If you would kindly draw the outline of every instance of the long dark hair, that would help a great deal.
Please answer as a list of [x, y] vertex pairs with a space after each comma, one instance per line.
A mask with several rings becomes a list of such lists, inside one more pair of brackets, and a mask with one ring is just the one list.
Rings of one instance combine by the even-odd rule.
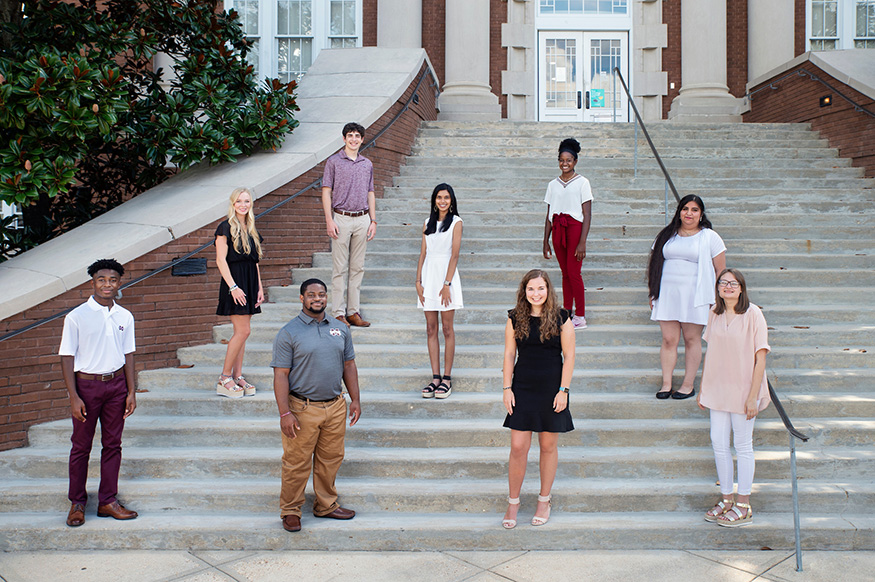
[[444, 232], [449, 229], [453, 221], [453, 216], [459, 216], [457, 202], [453, 188], [449, 184], [441, 183], [434, 188], [431, 198], [430, 215], [424, 231], [424, 235], [429, 235], [438, 231], [437, 223], [439, 218], [439, 212], [436, 206], [436, 199], [438, 192], [446, 190], [449, 194], [451, 202], [446, 218], [440, 225], [439, 232]]
[[722, 314], [726, 309], [726, 305], [724, 299], [720, 296], [719, 289], [720, 289], [719, 282], [722, 277], [728, 273], [733, 275], [740, 286], [740, 290], [739, 297], [734, 309], [735, 313], [740, 314], [744, 314], [748, 309], [750, 305], [745, 279], [741, 272], [733, 268], [725, 268], [719, 275], [715, 284], [715, 303], [712, 309], [716, 315]]
[[712, 225], [706, 215], [704, 202], [698, 195], [690, 194], [682, 198], [679, 202], [672, 221], [660, 231], [656, 238], [650, 255], [647, 274], [649, 294], [652, 299], [659, 299], [660, 285], [664, 261], [663, 246], [679, 231], [681, 224], [680, 213], [684, 206], [691, 201], [696, 203], [701, 211], [700, 227], [711, 229]]
[[526, 290], [528, 282], [539, 277], [545, 281], [547, 289], [547, 298], [542, 308], [540, 317], [539, 334], [542, 342], [560, 334], [560, 325], [559, 317], [560, 309], [554, 288], [550, 279], [546, 272], [538, 269], [533, 269], [526, 273], [522, 279], [518, 288], [516, 306], [510, 311], [510, 315], [514, 322], [514, 337], [519, 341], [525, 340], [530, 332], [531, 305], [527, 298]]

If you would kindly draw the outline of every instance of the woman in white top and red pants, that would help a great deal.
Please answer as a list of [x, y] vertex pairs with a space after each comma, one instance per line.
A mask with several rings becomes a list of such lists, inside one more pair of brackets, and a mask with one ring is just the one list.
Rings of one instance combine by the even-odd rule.
[[586, 242], [590, 228], [592, 195], [590, 184], [586, 178], [574, 172], [581, 146], [574, 138], [567, 138], [560, 143], [558, 160], [561, 175], [549, 183], [544, 200], [548, 204], [543, 244], [543, 255], [546, 260], [551, 258], [550, 238], [552, 233], [553, 248], [562, 273], [563, 307], [573, 314], [571, 319], [575, 329], [582, 329], [587, 326], [585, 318], [585, 290], [581, 273], [582, 261], [586, 256]]

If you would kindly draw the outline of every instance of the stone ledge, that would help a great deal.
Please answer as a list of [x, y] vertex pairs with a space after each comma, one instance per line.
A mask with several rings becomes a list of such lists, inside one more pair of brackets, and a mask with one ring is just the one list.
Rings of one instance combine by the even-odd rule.
[[319, 164], [343, 145], [340, 130], [347, 121], [356, 121], [366, 127], [377, 121], [403, 94], [425, 63], [434, 72], [423, 49], [366, 48], [323, 50], [302, 81], [298, 93], [300, 125], [276, 152], [260, 152], [235, 163], [216, 166], [199, 165], [176, 176], [97, 218], [38, 247], [0, 264], [0, 285], [5, 291], [0, 307], [0, 321], [53, 298], [87, 281], [86, 267], [97, 258], [112, 257], [126, 263], [222, 217], [226, 213], [230, 190], [239, 185], [253, 188], [256, 200], [291, 181]]

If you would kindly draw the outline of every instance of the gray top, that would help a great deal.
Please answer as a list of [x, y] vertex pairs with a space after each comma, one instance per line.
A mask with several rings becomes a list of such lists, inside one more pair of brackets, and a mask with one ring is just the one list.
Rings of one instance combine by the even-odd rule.
[[271, 368], [290, 368], [289, 379], [290, 390], [312, 400], [328, 400], [341, 394], [344, 362], [354, 360], [355, 356], [350, 331], [346, 325], [327, 315], [320, 322], [302, 312], [298, 316], [287, 323], [278, 333], [274, 341]]

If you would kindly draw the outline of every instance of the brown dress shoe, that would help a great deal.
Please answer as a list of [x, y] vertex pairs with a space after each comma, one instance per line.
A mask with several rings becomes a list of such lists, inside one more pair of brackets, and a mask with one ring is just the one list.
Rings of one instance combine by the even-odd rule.
[[73, 503], [67, 517], [66, 524], [71, 527], [77, 527], [83, 525], [85, 520], [84, 509], [83, 504]]
[[359, 313], [355, 313], [347, 316], [347, 320], [349, 325], [360, 327], [370, 327], [371, 323], [362, 319]]
[[338, 320], [338, 321], [348, 326], [349, 328], [350, 324], [346, 317], [342, 315], [334, 317]]
[[127, 509], [116, 501], [106, 505], [98, 505], [97, 517], [112, 517], [118, 520], [129, 520], [138, 517], [138, 513]]
[[353, 518], [357, 513], [353, 510], [337, 506], [337, 508], [330, 513], [325, 515], [318, 515], [314, 514], [315, 517], [336, 519], [341, 520], [348, 520]]
[[286, 531], [291, 532], [296, 532], [301, 530], [301, 520], [299, 516], [293, 515], [287, 515], [282, 518], [283, 527]]

